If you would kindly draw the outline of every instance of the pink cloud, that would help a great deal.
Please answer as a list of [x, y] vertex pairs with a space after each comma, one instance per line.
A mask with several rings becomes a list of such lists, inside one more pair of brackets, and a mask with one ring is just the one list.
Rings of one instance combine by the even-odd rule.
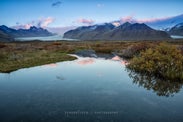
[[123, 23], [128, 22], [133, 22], [134, 20], [134, 15], [130, 15], [130, 16], [123, 17], [119, 20]]
[[166, 20], [171, 18], [173, 17], [164, 17], [162, 18], [156, 18], [142, 19], [136, 20], [137, 22], [142, 23], [148, 23], [160, 21]]
[[157, 18], [150, 18], [140, 19], [136, 19], [134, 15], [128, 15], [130, 16], [122, 17], [120, 20], [120, 22], [123, 23], [127, 22], [136, 23], [148, 23], [160, 21], [166, 20], [172, 18], [176, 16], [167, 17]]
[[28, 29], [32, 26], [34, 25], [30, 23], [26, 23], [28, 24], [21, 24], [13, 26], [12, 27], [12, 28], [17, 29]]
[[90, 19], [86, 19], [82, 18], [80, 19], [79, 19], [75, 22], [80, 23], [90, 25], [94, 23], [94, 20]]
[[24, 27], [26, 29], [28, 29], [32, 26], [34, 25], [31, 24], [25, 24]]
[[18, 22], [17, 22], [15, 26], [12, 26], [12, 28], [17, 29], [28, 29], [32, 26], [40, 27], [45, 28], [50, 24], [54, 22], [55, 19], [51, 17], [46, 17], [48, 18], [42, 18], [37, 20], [33, 20], [33, 21], [23, 24], [22, 24]]
[[40, 19], [39, 24], [41, 25], [39, 26], [45, 28], [46, 27], [53, 22], [54, 22], [55, 19], [51, 17], [46, 17], [48, 18], [44, 18]]

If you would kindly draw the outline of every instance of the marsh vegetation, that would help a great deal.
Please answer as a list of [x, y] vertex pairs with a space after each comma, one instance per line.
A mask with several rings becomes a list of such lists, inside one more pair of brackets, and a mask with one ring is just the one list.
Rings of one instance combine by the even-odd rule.
[[183, 44], [180, 42], [172, 43], [174, 42], [161, 42], [155, 41], [157, 42], [145, 41], [136, 42], [122, 41], [76, 41], [71, 42], [65, 41], [45, 42], [37, 41], [30, 42], [20, 42], [4, 43], [0, 43], [0, 72], [8, 72], [23, 68], [40, 65], [52, 63], [69, 60], [77, 59], [66, 54], [72, 54], [78, 51], [83, 50], [93, 50], [97, 53], [102, 53], [113, 54], [118, 55], [124, 58], [128, 59], [129, 63], [128, 68], [133, 71], [142, 73], [149, 74], [169, 80], [173, 80], [182, 81], [183, 79]]
[[183, 56], [181, 52], [181, 48], [176, 47], [178, 46], [168, 44], [166, 43], [161, 43], [156, 46], [152, 47], [151, 47], [145, 50], [141, 51], [139, 55], [134, 56], [130, 61], [129, 65], [127, 67], [134, 71], [142, 73], [149, 75], [154, 75], [154, 76], [168, 80], [181, 81], [183, 81]]

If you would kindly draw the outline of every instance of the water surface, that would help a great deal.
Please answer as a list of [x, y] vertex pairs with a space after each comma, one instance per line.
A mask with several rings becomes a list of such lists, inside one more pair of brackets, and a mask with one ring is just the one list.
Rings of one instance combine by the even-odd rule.
[[175, 35], [171, 35], [171, 38], [176, 39], [183, 39], [183, 36]]
[[15, 40], [20, 41], [30, 41], [34, 40], [47, 41], [54, 41], [61, 40], [74, 41], [78, 41], [75, 39], [71, 39], [65, 38], [64, 39], [62, 35], [56, 35], [52, 36], [40, 37], [23, 37], [15, 38]]
[[[130, 77], [125, 67], [126, 62], [116, 57], [111, 59], [93, 58], [85, 58], [79, 57], [79, 59], [73, 61], [69, 61], [29, 68], [16, 71], [9, 74], [0, 73], [0, 122], [50, 122], [77, 122], [81, 121], [88, 122], [108, 122], [106, 121], [115, 122], [129, 121], [132, 122], [183, 122], [182, 112], [183, 114], [183, 99], [182, 84], [177, 87], [170, 87], [165, 83], [163, 88], [161, 82], [157, 84], [155, 81], [151, 83], [136, 79], [134, 79], [139, 77]], [[169, 94], [158, 94], [162, 92]]]

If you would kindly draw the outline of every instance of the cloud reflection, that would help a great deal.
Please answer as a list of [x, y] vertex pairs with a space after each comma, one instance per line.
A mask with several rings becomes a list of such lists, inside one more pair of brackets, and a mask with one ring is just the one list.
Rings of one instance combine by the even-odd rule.
[[120, 61], [122, 59], [118, 56], [115, 56], [111, 59], [115, 61]]
[[129, 64], [128, 61], [125, 60], [120, 58], [119, 56], [115, 56], [110, 60], [117, 61], [121, 61], [119, 62], [123, 65], [128, 65]]
[[43, 66], [48, 67], [54, 68], [59, 66], [58, 65], [58, 64], [51, 63], [53, 64], [47, 64]]
[[122, 63], [120, 64], [124, 65], [128, 65], [129, 63], [125, 60], [124, 60], [120, 62]]
[[84, 59], [77, 62], [77, 64], [82, 65], [86, 65], [93, 64], [95, 62], [94, 59], [90, 58], [88, 59]]

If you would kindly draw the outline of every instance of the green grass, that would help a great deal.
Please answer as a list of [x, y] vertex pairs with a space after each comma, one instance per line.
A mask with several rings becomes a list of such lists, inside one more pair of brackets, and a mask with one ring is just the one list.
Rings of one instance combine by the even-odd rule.
[[0, 63], [0, 72], [9, 72], [22, 68], [26, 68], [41, 65], [52, 63], [63, 61], [72, 60], [77, 59], [74, 57], [72, 57], [66, 54], [67, 53], [57, 52], [50, 52], [43, 50], [41, 51], [32, 52], [28, 52], [22, 53], [24, 52], [14, 54], [14, 53], [8, 55], [1, 58]]

